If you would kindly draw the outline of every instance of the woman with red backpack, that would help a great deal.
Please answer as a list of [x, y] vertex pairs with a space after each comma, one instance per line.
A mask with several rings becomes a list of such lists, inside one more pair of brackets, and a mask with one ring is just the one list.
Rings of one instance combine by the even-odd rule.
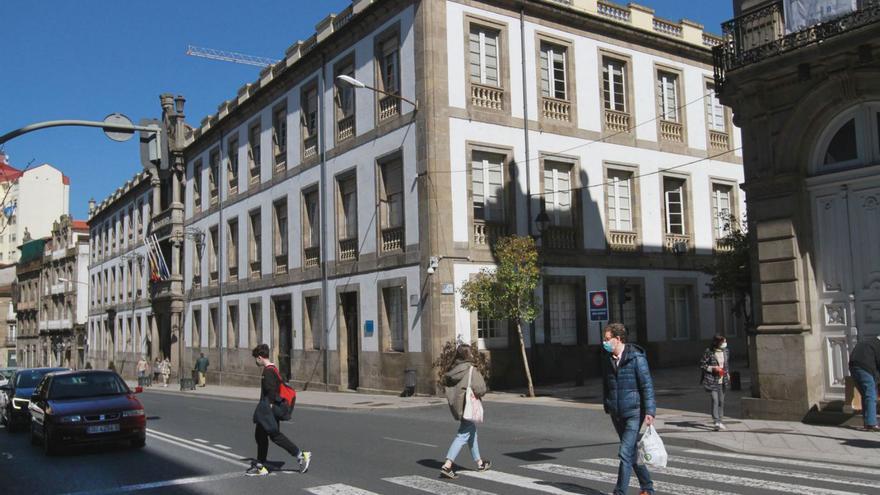
[[309, 468], [312, 452], [302, 451], [288, 438], [280, 430], [279, 420], [289, 419], [293, 404], [288, 392], [282, 395], [282, 387], [292, 390], [282, 379], [275, 364], [269, 359], [270, 352], [267, 344], [261, 344], [252, 349], [252, 354], [255, 359], [256, 365], [262, 368], [260, 400], [253, 414], [253, 420], [255, 424], [255, 438], [257, 445], [257, 459], [245, 474], [249, 476], [260, 476], [270, 474], [265, 465], [268, 453], [268, 444], [269, 440], [285, 450], [297, 459], [301, 473], [305, 473]]

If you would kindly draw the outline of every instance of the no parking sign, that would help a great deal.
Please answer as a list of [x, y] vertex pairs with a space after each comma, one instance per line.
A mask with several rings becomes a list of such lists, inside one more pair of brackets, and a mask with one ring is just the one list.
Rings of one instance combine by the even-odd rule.
[[601, 290], [599, 291], [592, 291], [588, 292], [589, 306], [589, 313], [590, 321], [609, 321], [608, 298], [607, 290]]

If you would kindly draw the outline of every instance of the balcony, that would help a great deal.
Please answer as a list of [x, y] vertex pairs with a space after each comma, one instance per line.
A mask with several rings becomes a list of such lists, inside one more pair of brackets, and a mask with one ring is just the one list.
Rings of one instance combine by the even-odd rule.
[[340, 142], [352, 138], [355, 134], [355, 115], [350, 115], [341, 118], [337, 122], [337, 141]]
[[608, 231], [607, 242], [610, 250], [618, 252], [636, 252], [638, 249], [638, 236], [637, 232], [619, 231]]
[[679, 143], [683, 143], [683, 128], [682, 123], [664, 120], [659, 121], [660, 136], [661, 140]]
[[599, 14], [605, 17], [619, 22], [630, 23], [631, 21], [631, 14], [630, 9], [610, 3], [599, 1], [597, 4], [597, 10]]
[[68, 289], [68, 284], [63, 282], [59, 282], [59, 283], [54, 284], [51, 286], [50, 293], [53, 295], [61, 294], [65, 293]]
[[303, 267], [308, 268], [317, 266], [320, 262], [320, 246], [312, 246], [304, 249], [304, 256]]
[[665, 238], [664, 247], [665, 251], [677, 254], [685, 254], [690, 248], [690, 235], [666, 233]]
[[401, 227], [394, 227], [382, 229], [381, 234], [382, 251], [387, 252], [399, 250], [403, 250], [404, 236], [404, 227], [400, 226]]
[[349, 261], [356, 260], [358, 256], [357, 250], [358, 248], [358, 238], [353, 238], [349, 239], [339, 239], [339, 257], [340, 261]]
[[383, 121], [400, 114], [400, 100], [398, 96], [394, 95], [387, 95], [379, 99], [379, 122]]
[[4, 340], [4, 346], [7, 347], [15, 347], [16, 345], [16, 337], [14, 336], [7, 336]]
[[555, 226], [547, 228], [543, 233], [542, 237], [545, 247], [549, 249], [564, 250], [571, 250], [576, 249], [577, 245], [576, 238], [576, 230], [572, 227], [561, 227]]
[[542, 97], [542, 114], [545, 119], [567, 122], [571, 121], [571, 104], [569, 101], [546, 97]]
[[604, 110], [605, 118], [605, 127], [606, 131], [621, 133], [630, 131], [630, 114], [628, 113], [607, 109]]
[[287, 260], [288, 256], [286, 252], [282, 253], [274, 255], [274, 273], [277, 275], [287, 273]]
[[493, 246], [506, 232], [506, 226], [503, 224], [490, 222], [474, 221], [474, 244], [478, 246]]
[[727, 242], [725, 238], [716, 238], [714, 242], [714, 253], [722, 253], [729, 252], [733, 251], [733, 246]]
[[709, 130], [709, 142], [710, 148], [714, 150], [725, 151], [730, 149], [730, 139], [729, 134], [725, 131]]
[[497, 111], [503, 111], [504, 90], [499, 87], [489, 86], [475, 83], [471, 83], [471, 104], [473, 107]]
[[304, 139], [303, 144], [303, 158], [306, 159], [316, 156], [318, 152], [318, 143], [317, 134], [312, 136]]
[[160, 238], [167, 234], [174, 234], [168, 230], [174, 227], [181, 230], [180, 235], [182, 235], [182, 228], [184, 217], [184, 212], [183, 205], [179, 203], [174, 203], [168, 208], [157, 215], [152, 222], [152, 232], [156, 234]]
[[728, 72], [795, 50], [811, 45], [820, 43], [826, 40], [880, 21], [880, 2], [873, 0], [862, 0], [858, 9], [796, 31], [786, 29], [783, 1], [778, 1], [726, 22], [722, 24], [722, 42], [713, 49], [716, 85], [721, 88]]
[[286, 155], [287, 157], [286, 149], [280, 148], [276, 150], [274, 157], [274, 162], [273, 173], [278, 174], [283, 173], [286, 169]]

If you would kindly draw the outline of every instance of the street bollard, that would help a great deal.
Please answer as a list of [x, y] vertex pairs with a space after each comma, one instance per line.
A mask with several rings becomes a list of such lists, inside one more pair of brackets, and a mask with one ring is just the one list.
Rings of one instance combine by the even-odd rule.
[[416, 369], [405, 369], [404, 386], [404, 390], [400, 396], [409, 397], [414, 395], [416, 384]]

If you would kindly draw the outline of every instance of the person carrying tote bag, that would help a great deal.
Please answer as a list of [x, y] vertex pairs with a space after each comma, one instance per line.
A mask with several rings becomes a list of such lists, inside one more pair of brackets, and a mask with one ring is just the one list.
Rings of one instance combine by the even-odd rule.
[[[491, 462], [481, 458], [479, 450], [476, 423], [482, 421], [482, 404], [480, 399], [487, 391], [485, 380], [471, 359], [471, 347], [465, 344], [457, 346], [455, 359], [443, 376], [443, 383], [446, 389], [447, 399], [453, 418], [460, 422], [457, 433], [447, 453], [445, 462], [441, 468], [441, 476], [452, 479], [458, 478], [457, 474], [453, 469], [453, 462], [466, 443], [476, 464], [478, 471], [485, 471], [490, 468]], [[468, 396], [473, 399], [467, 401]]]

